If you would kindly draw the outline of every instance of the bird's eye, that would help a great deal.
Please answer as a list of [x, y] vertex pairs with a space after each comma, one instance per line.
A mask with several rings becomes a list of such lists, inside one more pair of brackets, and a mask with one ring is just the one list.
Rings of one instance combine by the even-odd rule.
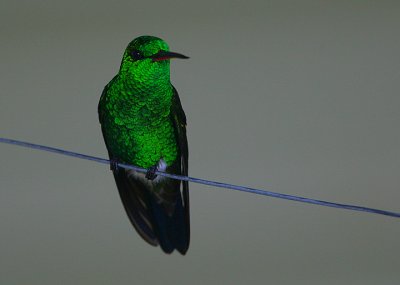
[[132, 58], [136, 60], [140, 60], [145, 58], [141, 53], [140, 51], [136, 50], [132, 50], [131, 53], [130, 52]]

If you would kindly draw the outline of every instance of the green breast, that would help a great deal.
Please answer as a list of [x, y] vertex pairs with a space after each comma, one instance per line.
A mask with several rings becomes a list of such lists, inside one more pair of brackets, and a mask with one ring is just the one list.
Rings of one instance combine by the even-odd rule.
[[149, 90], [142, 92], [124, 87], [122, 83], [117, 80], [112, 80], [108, 86], [100, 101], [99, 110], [103, 132], [110, 154], [122, 162], [133, 164], [145, 168], [155, 165], [160, 159], [164, 159], [168, 166], [177, 160], [178, 152], [178, 148], [173, 123], [170, 118], [170, 111], [172, 102], [173, 90], [170, 84], [165, 89], [152, 92]]

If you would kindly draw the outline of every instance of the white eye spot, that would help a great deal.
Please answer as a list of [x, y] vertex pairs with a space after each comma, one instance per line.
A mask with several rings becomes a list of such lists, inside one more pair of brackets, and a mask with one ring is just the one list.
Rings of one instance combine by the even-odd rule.
[[140, 51], [136, 50], [132, 50], [130, 54], [132, 58], [136, 60], [140, 60], [145, 58], [141, 53]]

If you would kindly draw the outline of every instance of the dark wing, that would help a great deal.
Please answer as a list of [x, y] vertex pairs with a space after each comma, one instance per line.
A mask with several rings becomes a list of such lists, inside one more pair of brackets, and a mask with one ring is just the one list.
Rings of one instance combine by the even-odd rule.
[[[174, 127], [179, 144], [180, 154], [180, 164], [181, 175], [188, 176], [188, 145], [186, 133], [186, 117], [182, 107], [178, 93], [173, 86], [174, 95], [170, 114], [174, 125]], [[184, 242], [181, 248], [176, 248], [183, 254], [185, 254], [189, 246], [190, 240], [190, 211], [189, 194], [189, 190], [188, 181], [181, 181], [182, 189], [183, 202], [184, 234]]]

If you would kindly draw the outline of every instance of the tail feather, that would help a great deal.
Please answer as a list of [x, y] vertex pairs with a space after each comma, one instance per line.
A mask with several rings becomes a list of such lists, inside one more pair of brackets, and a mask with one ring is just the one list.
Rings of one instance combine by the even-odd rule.
[[158, 246], [158, 240], [154, 233], [152, 222], [152, 218], [147, 207], [151, 198], [149, 194], [141, 189], [144, 189], [144, 185], [138, 181], [134, 182], [128, 179], [125, 170], [114, 171], [114, 176], [120, 196], [127, 214], [132, 224], [141, 237], [150, 244], [154, 246]]
[[183, 206], [181, 195], [178, 195], [174, 211], [171, 216], [167, 212], [164, 206], [153, 199], [152, 201], [152, 205], [154, 220], [156, 225], [154, 229], [157, 229], [157, 235], [159, 238], [160, 247], [162, 248], [164, 252], [169, 253], [176, 249], [182, 254], [184, 255], [187, 251], [189, 244], [188, 227], [187, 220], [185, 216], [184, 205]]
[[182, 200], [182, 194], [180, 190], [180, 182], [169, 180], [164, 185], [167, 191], [163, 191], [163, 189], [158, 189], [161, 193], [165, 192], [165, 195], [154, 195], [154, 189], [151, 189], [151, 183], [145, 183], [133, 175], [129, 175], [128, 171], [119, 168], [114, 174], [118, 190], [125, 209], [132, 224], [141, 237], [150, 244], [154, 246], [160, 245], [161, 249], [166, 253], [172, 253], [176, 248], [183, 256], [186, 252], [189, 245], [189, 223], [188, 210]]

